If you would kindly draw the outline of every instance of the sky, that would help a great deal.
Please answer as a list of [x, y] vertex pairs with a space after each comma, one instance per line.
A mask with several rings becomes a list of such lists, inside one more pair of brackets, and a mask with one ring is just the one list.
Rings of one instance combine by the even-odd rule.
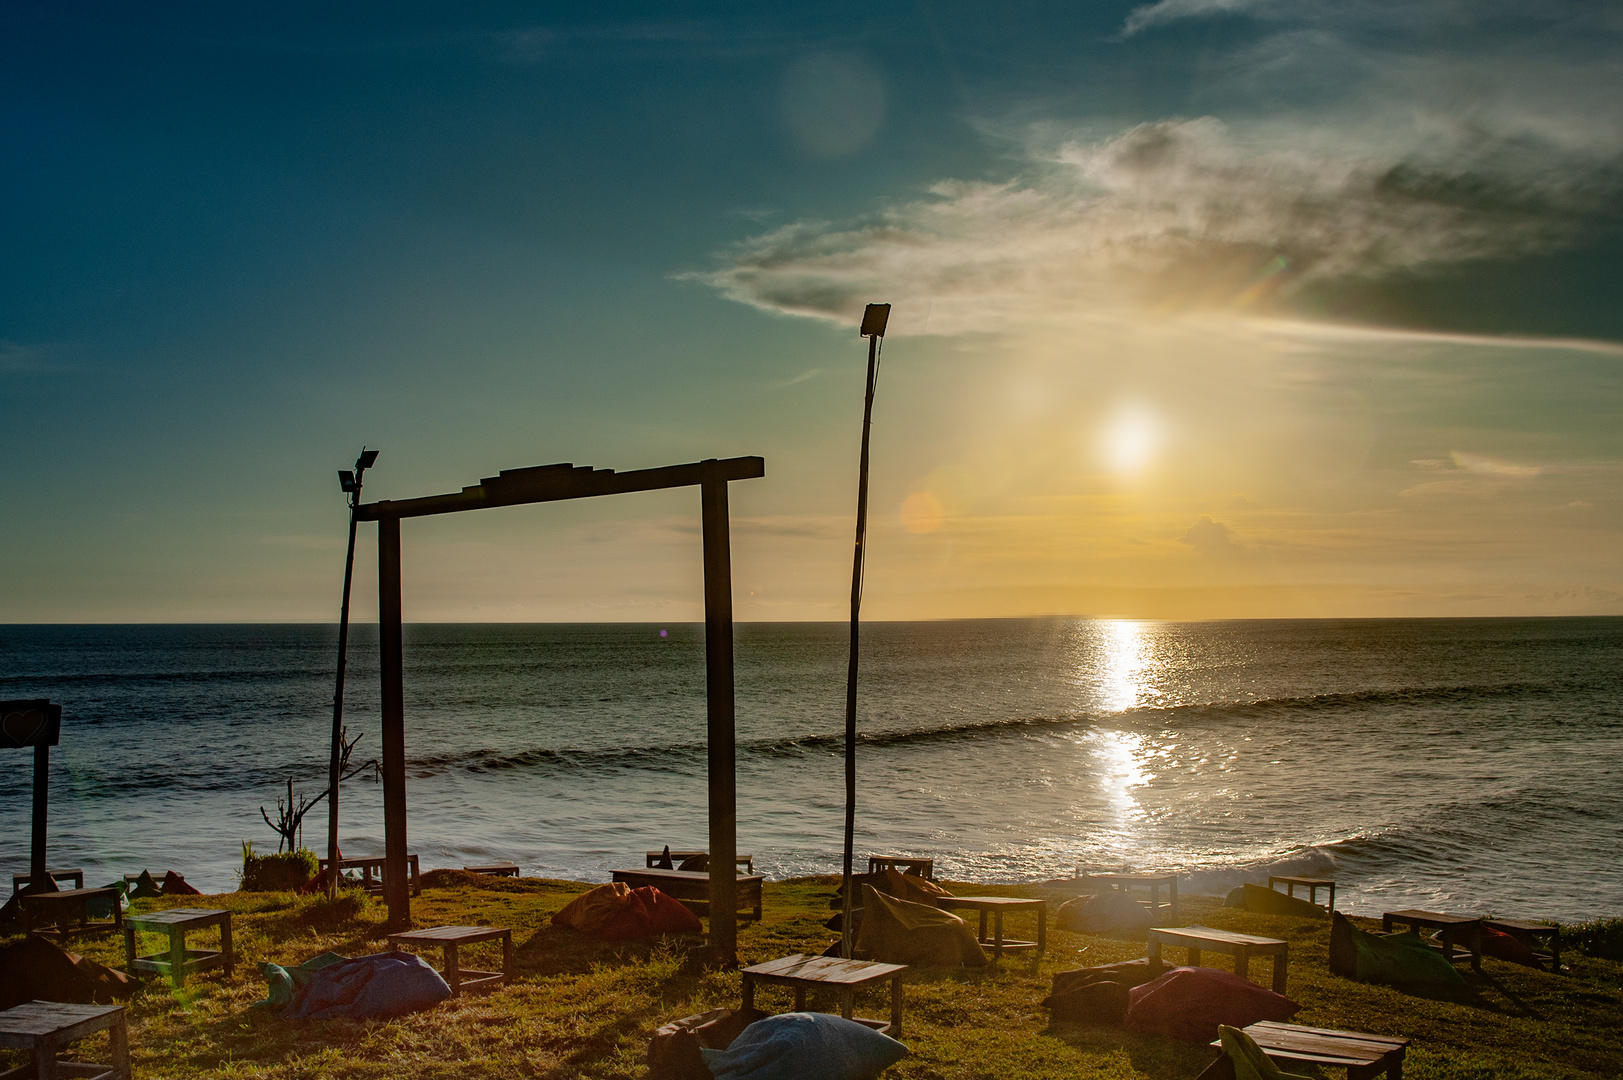
[[[1623, 614], [1623, 7], [1562, 0], [1229, 0], [991, 5], [919, 1], [854, 5], [285, 5], [8, 3], [0, 15], [0, 622], [333, 621], [338, 610], [347, 514], [334, 472], [377, 447], [367, 499], [452, 492], [503, 469], [565, 461], [619, 470], [760, 454], [767, 475], [731, 487], [736, 615], [743, 620], [842, 619], [848, 599], [865, 347], [855, 328], [865, 303], [892, 303], [874, 413], [871, 528], [865, 618], [1069, 616], [1165, 619]], [[406, 521], [405, 614], [409, 621], [687, 621], [702, 616], [697, 491], [681, 490]], [[356, 615], [375, 618], [373, 528], [360, 528]]]

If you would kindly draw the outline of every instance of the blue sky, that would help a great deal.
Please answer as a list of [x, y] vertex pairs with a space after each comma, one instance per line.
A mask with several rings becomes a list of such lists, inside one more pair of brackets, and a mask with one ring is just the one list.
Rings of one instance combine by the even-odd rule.
[[[762, 454], [768, 477], [733, 487], [740, 617], [838, 618], [848, 565], [863, 354], [852, 320], [869, 300], [896, 304], [876, 418], [875, 529], [867, 608], [877, 618], [1052, 614], [1166, 616], [1623, 613], [1622, 237], [1623, 13], [1600, 3], [1165, 0], [1152, 4], [701, 6], [288, 7], [13, 5], [0, 12], [0, 413], [11, 435], [0, 476], [0, 621], [326, 620], [335, 611], [345, 512], [332, 475], [365, 443], [383, 449], [368, 495], [397, 498], [455, 489], [501, 469], [563, 460], [626, 469], [732, 454]], [[408, 524], [408, 619], [687, 619], [699, 611], [695, 495], [669, 493]]]

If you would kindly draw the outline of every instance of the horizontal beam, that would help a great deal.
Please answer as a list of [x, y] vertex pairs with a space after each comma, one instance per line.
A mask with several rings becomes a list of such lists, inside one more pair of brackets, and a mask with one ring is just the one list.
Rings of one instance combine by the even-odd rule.
[[404, 500], [385, 500], [356, 507], [357, 520], [394, 519], [669, 488], [701, 485], [707, 483], [764, 477], [764, 458], [754, 456], [698, 462], [621, 473], [566, 463], [503, 471], [495, 477], [484, 478], [480, 484], [463, 488], [461, 492]]

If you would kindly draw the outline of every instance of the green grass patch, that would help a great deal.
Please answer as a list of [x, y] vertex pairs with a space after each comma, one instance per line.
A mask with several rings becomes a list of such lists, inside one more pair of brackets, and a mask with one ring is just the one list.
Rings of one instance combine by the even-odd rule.
[[[678, 1017], [740, 1002], [740, 975], [708, 970], [698, 961], [701, 936], [610, 944], [550, 926], [549, 916], [589, 886], [563, 881], [482, 878], [453, 871], [426, 875], [424, 892], [412, 904], [416, 926], [469, 923], [513, 928], [517, 985], [393, 1021], [286, 1023], [249, 1007], [266, 992], [254, 965], [266, 960], [290, 966], [328, 950], [356, 956], [384, 949], [384, 909], [363, 895], [345, 891], [337, 901], [277, 892], [139, 900], [136, 911], [202, 905], [231, 909], [238, 960], [232, 979], [217, 971], [193, 977], [179, 994], [153, 979], [130, 1005], [134, 1070], [142, 1080], [176, 1077], [306, 1078], [642, 1077], [647, 1039], [656, 1026]], [[1572, 951], [1566, 973], [1539, 972], [1488, 959], [1457, 993], [1423, 996], [1343, 980], [1327, 971], [1328, 922], [1249, 914], [1221, 907], [1213, 898], [1185, 897], [1180, 921], [1290, 940], [1290, 996], [1303, 1005], [1298, 1023], [1413, 1037], [1406, 1073], [1413, 1080], [1593, 1078], [1623, 1076], [1623, 964]], [[1132, 1077], [1191, 1080], [1211, 1061], [1213, 1051], [1113, 1030], [1051, 1025], [1041, 1002], [1056, 971], [1143, 956], [1143, 943], [1049, 930], [1049, 953], [1036, 972], [1024, 957], [983, 970], [915, 968], [906, 980], [904, 1040], [913, 1053], [886, 1075], [905, 1080], [964, 1078]], [[740, 928], [740, 959], [747, 964], [826, 947], [835, 878], [809, 878], [766, 885], [764, 922]], [[68, 946], [112, 966], [123, 966], [122, 940], [106, 935], [76, 939]], [[974, 885], [954, 890], [974, 894], [1045, 895], [1038, 887]], [[499, 945], [470, 949], [464, 966], [499, 968]], [[882, 988], [859, 1000], [860, 1013], [886, 1016], [889, 998]], [[773, 1011], [792, 1007], [789, 992], [763, 987], [757, 1003]], [[85, 1059], [105, 1061], [105, 1036], [80, 1044]], [[1009, 935], [1030, 937], [1033, 918], [1010, 916]], [[15, 1052], [2, 1052], [0, 1069], [22, 1063]], [[1252, 976], [1266, 982], [1269, 964], [1257, 961]], [[213, 931], [205, 931], [194, 944], [212, 948]], [[835, 1008], [813, 995], [810, 1008]], [[143, 943], [152, 952], [163, 940], [154, 936]]]

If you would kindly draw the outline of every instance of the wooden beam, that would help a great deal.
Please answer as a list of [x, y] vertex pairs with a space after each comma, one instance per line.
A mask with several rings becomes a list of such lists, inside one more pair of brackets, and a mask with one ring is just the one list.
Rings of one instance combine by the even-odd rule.
[[507, 470], [456, 493], [405, 500], [386, 500], [356, 507], [356, 516], [360, 521], [422, 516], [487, 508], [689, 486], [764, 476], [764, 459], [757, 457], [739, 457], [625, 472], [564, 464]]
[[735, 702], [730, 544], [727, 479], [720, 477], [707, 480], [701, 487], [706, 646], [710, 906], [710, 943], [717, 963], [726, 968], [736, 967], [737, 916], [735, 867], [737, 814], [736, 799]]
[[49, 768], [50, 748], [48, 744], [41, 743], [34, 746], [33, 810], [30, 873], [36, 889], [47, 873], [47, 823], [49, 800]]
[[396, 517], [378, 518], [379, 643], [381, 688], [382, 756], [385, 839], [384, 894], [389, 910], [390, 929], [409, 928], [411, 919], [407, 861], [404, 718], [403, 713], [403, 649], [400, 522]]

